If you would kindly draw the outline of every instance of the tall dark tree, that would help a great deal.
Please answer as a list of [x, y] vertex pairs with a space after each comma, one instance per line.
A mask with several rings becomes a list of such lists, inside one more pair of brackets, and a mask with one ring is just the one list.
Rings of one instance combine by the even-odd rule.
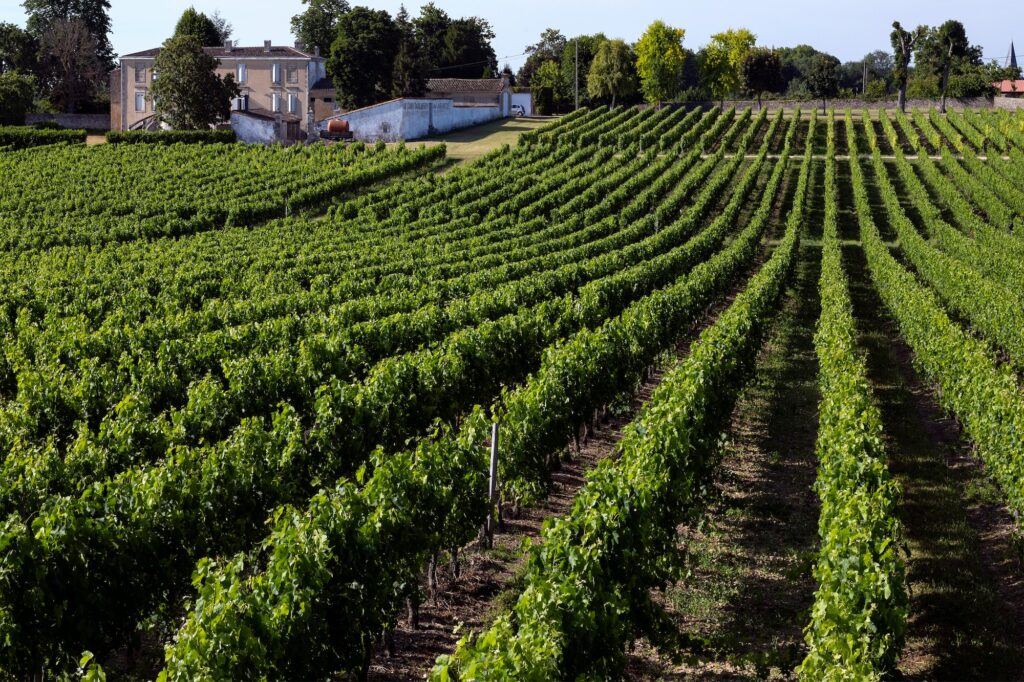
[[545, 62], [554, 61], [557, 65], [562, 57], [567, 41], [566, 37], [558, 29], [548, 28], [542, 32], [539, 42], [526, 47], [527, 58], [517, 75], [517, 80], [520, 85], [529, 87], [534, 74]]
[[839, 91], [839, 72], [841, 64], [837, 58], [828, 54], [820, 53], [814, 57], [807, 75], [807, 86], [812, 96], [822, 100], [823, 112], [827, 104], [827, 100], [836, 96]]
[[[446, 50], [446, 39], [452, 20], [450, 16], [432, 2], [421, 7], [420, 14], [413, 21], [417, 37], [420, 44], [420, 51], [429, 69], [433, 71], [447, 63]], [[439, 76], [447, 74], [431, 72], [432, 76]]]
[[567, 41], [561, 56], [561, 77], [564, 91], [572, 98], [576, 85], [576, 78], [577, 72], [580, 103], [585, 103], [588, 99], [588, 94], [587, 80], [592, 62], [600, 45], [608, 40], [604, 34], [599, 33], [594, 35], [581, 35]]
[[18, 71], [25, 74], [31, 73], [35, 70], [37, 62], [38, 42], [30, 33], [11, 23], [0, 23], [0, 73], [8, 71]]
[[782, 76], [784, 83], [783, 91], [792, 96], [804, 96], [809, 94], [807, 89], [806, 78], [814, 59], [820, 52], [812, 46], [806, 44], [802, 44], [791, 48], [777, 48], [776, 52], [780, 58], [782, 69]]
[[742, 57], [739, 65], [740, 87], [746, 92], [756, 96], [759, 110], [761, 107], [761, 98], [763, 93], [776, 93], [781, 91], [783, 85], [781, 61], [774, 50], [761, 47], [752, 49]]
[[369, 105], [390, 98], [393, 90], [393, 69], [400, 36], [396, 24], [386, 11], [374, 10], [364, 7], [355, 7], [340, 17], [335, 38], [327, 63], [327, 70], [332, 79], [341, 104], [350, 109]]
[[979, 46], [970, 46], [963, 23], [950, 19], [938, 27], [928, 30], [918, 42], [915, 54], [915, 71], [921, 71], [937, 77], [940, 81], [941, 94], [940, 111], [945, 114], [947, 95], [951, 70], [955, 68], [957, 73], [962, 73], [966, 67], [980, 65], [982, 52]]
[[468, 17], [452, 21], [445, 33], [443, 60], [432, 75], [439, 77], [456, 78], [480, 78], [486, 75], [493, 76], [498, 70], [496, 55], [490, 43], [495, 35], [488, 21], [478, 17]]
[[917, 44], [927, 33], [927, 27], [919, 26], [912, 32], [905, 30], [898, 21], [894, 21], [893, 28], [890, 38], [894, 53], [893, 77], [898, 90], [898, 105], [901, 111], [905, 111], [906, 103], [907, 84], [909, 77], [909, 64]]
[[211, 46], [224, 45], [220, 32], [217, 27], [209, 17], [190, 6], [182, 14], [175, 28], [174, 36], [190, 35], [196, 37], [203, 46]]
[[98, 93], [107, 72], [99, 57], [96, 41], [85, 22], [80, 19], [53, 22], [43, 35], [40, 44], [40, 62], [38, 72], [44, 76], [45, 91], [52, 104], [65, 112], [74, 113], [80, 111], [83, 105], [92, 100]]
[[422, 97], [426, 91], [427, 72], [428, 66], [421, 52], [421, 47], [416, 34], [415, 28], [406, 9], [403, 4], [395, 18], [395, 22], [399, 38], [398, 49], [394, 60], [393, 75], [393, 96], [398, 97]]
[[237, 97], [239, 90], [232, 74], [221, 77], [215, 73], [220, 61], [205, 52], [200, 40], [192, 35], [187, 34], [174, 37], [165, 42], [153, 65], [161, 76], [153, 82], [152, 91], [157, 115], [175, 129], [203, 129], [229, 118], [232, 98]]
[[321, 55], [328, 56], [336, 36], [338, 23], [341, 17], [349, 11], [349, 3], [345, 0], [302, 0], [307, 7], [305, 11], [292, 17], [291, 22], [292, 32], [298, 42], [302, 43], [306, 50], [312, 52], [318, 48]]
[[104, 74], [114, 68], [116, 55], [110, 42], [109, 0], [24, 0], [22, 4], [28, 16], [26, 27], [29, 33], [41, 42], [44, 35], [58, 22], [82, 21], [95, 45], [95, 54]]
[[32, 104], [35, 90], [34, 78], [30, 75], [20, 73], [14, 70], [10, 70], [0, 73], [0, 125], [24, 125], [25, 116]]
[[221, 14], [219, 10], [215, 10], [209, 17], [219, 37], [217, 45], [224, 45], [227, 41], [231, 39], [234, 30], [232, 24]]

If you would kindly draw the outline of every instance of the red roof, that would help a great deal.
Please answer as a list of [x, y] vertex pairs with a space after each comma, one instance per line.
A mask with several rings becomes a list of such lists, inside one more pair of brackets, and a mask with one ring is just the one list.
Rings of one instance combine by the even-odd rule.
[[1005, 80], [998, 82], [992, 84], [1001, 94], [1010, 94], [1019, 93], [1024, 94], [1024, 80]]

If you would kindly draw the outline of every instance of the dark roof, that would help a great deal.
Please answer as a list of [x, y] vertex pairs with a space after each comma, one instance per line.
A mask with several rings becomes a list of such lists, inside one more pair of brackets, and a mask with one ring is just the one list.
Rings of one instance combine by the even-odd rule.
[[471, 92], [500, 93], [504, 87], [504, 82], [502, 78], [486, 79], [464, 79], [447, 78], [443, 79], [428, 79], [427, 84], [427, 90], [431, 92]]
[[[224, 46], [203, 47], [205, 53], [218, 58], [237, 58], [241, 57], [254, 58], [261, 58], [274, 57], [285, 58], [289, 57], [296, 58], [314, 58], [314, 55], [286, 46], [272, 46], [268, 49], [262, 46], [254, 47], [234, 47], [229, 50]], [[154, 48], [124, 55], [121, 58], [155, 58], [160, 52], [161, 48]]]
[[334, 90], [334, 86], [332, 80], [327, 77], [320, 79], [314, 83], [310, 89], [311, 91], [322, 90]]
[[[230, 112], [234, 114], [246, 115], [258, 118], [270, 120], [276, 120], [277, 113], [263, 108], [256, 107], [245, 110], [237, 110]], [[285, 112], [281, 112], [282, 121], [289, 123], [300, 123], [302, 119], [298, 116], [294, 114]]]

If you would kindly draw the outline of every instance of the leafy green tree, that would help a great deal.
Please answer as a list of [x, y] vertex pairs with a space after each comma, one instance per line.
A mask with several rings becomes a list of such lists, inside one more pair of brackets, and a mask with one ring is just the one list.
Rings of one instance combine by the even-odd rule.
[[782, 65], [782, 75], [784, 83], [783, 91], [790, 97], [805, 97], [809, 95], [806, 84], [806, 77], [815, 56], [821, 53], [810, 45], [802, 44], [791, 48], [785, 47], [776, 49]]
[[222, 36], [213, 21], [203, 13], [197, 11], [194, 7], [190, 6], [182, 14], [175, 28], [174, 36], [190, 35], [196, 37], [203, 46], [215, 46], [223, 44]]
[[395, 23], [399, 37], [398, 49], [394, 60], [393, 75], [393, 97], [422, 97], [426, 91], [427, 72], [428, 66], [421, 52], [421, 46], [416, 34], [415, 28], [405, 7], [402, 5], [395, 19]]
[[335, 86], [339, 101], [347, 108], [351, 109], [365, 106], [388, 99], [393, 91], [393, 67], [399, 41], [398, 27], [387, 12], [359, 6], [342, 15], [338, 23], [336, 36], [326, 66]]
[[684, 66], [685, 55], [682, 45], [685, 34], [684, 29], [671, 27], [658, 19], [648, 27], [636, 46], [637, 66], [642, 93], [647, 101], [660, 103], [671, 98], [677, 93]]
[[598, 48], [588, 74], [588, 94], [593, 99], [610, 99], [613, 108], [617, 99], [631, 96], [637, 92], [637, 77], [635, 69], [636, 57], [630, 46], [620, 39], [605, 40]]
[[0, 73], [8, 71], [19, 71], [24, 74], [32, 73], [36, 69], [37, 63], [38, 43], [32, 35], [14, 24], [0, 22]]
[[232, 99], [238, 96], [239, 90], [232, 75], [220, 76], [214, 72], [219, 65], [219, 60], [205, 53], [199, 39], [192, 35], [175, 36], [165, 42], [154, 63], [154, 69], [159, 72], [159, 78], [155, 79], [151, 89], [157, 116], [175, 129], [186, 130], [204, 129], [229, 118]]
[[893, 78], [898, 89], [898, 105], [901, 111], [905, 111], [906, 107], [907, 87], [909, 76], [909, 64], [914, 52], [915, 45], [927, 34], [927, 27], [919, 26], [912, 32], [903, 29], [898, 21], [894, 21], [893, 28], [890, 38], [893, 49]]
[[958, 75], [967, 71], [968, 67], [981, 65], [981, 47], [970, 46], [963, 23], [955, 20], [948, 20], [938, 27], [931, 29], [924, 33], [918, 42], [915, 54], [915, 71], [939, 77], [941, 94], [940, 111], [945, 114], [946, 100], [951, 70]]
[[754, 48], [742, 56], [739, 67], [740, 87], [746, 92], [757, 96], [759, 110], [761, 106], [761, 97], [764, 92], [775, 93], [781, 91], [783, 85], [781, 61], [775, 51], [767, 48]]
[[309, 52], [319, 49], [321, 55], [328, 56], [336, 36], [339, 19], [349, 11], [349, 3], [345, 0], [302, 0], [307, 7], [302, 13], [295, 15], [291, 18], [291, 30], [297, 41], [301, 43]]
[[22, 74], [14, 70], [5, 70], [0, 75], [0, 125], [22, 125], [25, 121], [25, 116], [31, 107], [35, 90], [35, 82], [33, 76], [26, 74]]
[[534, 73], [532, 81], [532, 89], [539, 114], [552, 114], [559, 103], [555, 94], [560, 85], [561, 79], [559, 65], [553, 59], [543, 63]]
[[740, 65], [743, 58], [756, 44], [756, 37], [750, 30], [742, 29], [732, 29], [712, 35], [709, 43], [704, 49], [702, 66], [708, 89], [714, 97], [724, 104], [725, 97], [739, 91], [741, 86], [740, 75]]
[[538, 43], [525, 47], [527, 58], [517, 75], [517, 81], [523, 86], [532, 88], [532, 80], [536, 71], [545, 63], [551, 61], [559, 65], [568, 41], [562, 32], [554, 27], [543, 30]]
[[598, 49], [608, 39], [601, 33], [593, 35], [581, 35], [567, 41], [562, 53], [560, 61], [562, 88], [571, 101], [575, 99], [576, 77], [578, 72], [578, 81], [580, 101], [586, 102], [588, 90], [587, 84], [590, 68]]
[[839, 70], [841, 65], [838, 59], [834, 56], [822, 53], [815, 56], [807, 76], [807, 86], [812, 96], [822, 100], [823, 112], [826, 108], [827, 100], [836, 96], [839, 92]]
[[430, 70], [436, 69], [446, 63], [446, 37], [453, 20], [445, 11], [437, 7], [432, 1], [421, 7], [420, 14], [412, 21], [420, 44], [420, 50]]
[[219, 36], [218, 45], [224, 45], [227, 41], [231, 39], [233, 32], [233, 25], [221, 14], [219, 10], [215, 10], [209, 17]]
[[110, 0], [23, 0], [22, 4], [27, 14], [26, 30], [42, 43], [43, 36], [55, 25], [60, 22], [82, 21], [92, 39], [97, 60], [103, 73], [107, 73], [114, 68], [116, 55], [109, 40], [110, 28], [110, 20], [109, 16]]
[[452, 21], [445, 32], [443, 59], [437, 67], [440, 76], [451, 78], [481, 78], [488, 74], [492, 75], [498, 71], [497, 58], [490, 41], [494, 39], [495, 35], [489, 22], [479, 17], [467, 17]]

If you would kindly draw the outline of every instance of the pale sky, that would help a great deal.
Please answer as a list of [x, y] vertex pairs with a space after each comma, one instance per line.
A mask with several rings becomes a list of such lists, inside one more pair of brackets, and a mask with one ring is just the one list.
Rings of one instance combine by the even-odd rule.
[[[763, 0], [687, 0], [672, 2], [649, 0], [519, 0], [485, 3], [462, 0], [436, 0], [436, 4], [454, 17], [476, 15], [489, 19], [497, 35], [493, 43], [500, 65], [508, 61], [515, 69], [522, 63], [524, 47], [535, 42], [543, 29], [556, 26], [567, 36], [599, 32], [630, 41], [636, 40], [650, 22], [658, 18], [687, 30], [683, 45], [695, 49], [706, 43], [711, 34], [730, 27], [752, 29], [763, 46], [792, 46], [805, 42], [847, 61], [857, 60], [872, 49], [890, 50], [888, 37], [893, 19], [908, 27], [924, 24], [935, 25], [953, 17], [964, 23], [971, 43], [983, 45], [985, 60], [1005, 58], [1015, 25], [1020, 25], [1024, 13], [1011, 4], [954, 0], [863, 0], [839, 4], [820, 0], [788, 0], [780, 3]], [[159, 46], [170, 34], [181, 12], [191, 5], [208, 14], [218, 9], [234, 25], [234, 36], [242, 45], [261, 45], [266, 38], [277, 44], [291, 44], [290, 17], [304, 9], [301, 0], [111, 0], [112, 42], [116, 52], [124, 54]], [[0, 20], [23, 25], [25, 18], [20, 0], [0, 0]], [[351, 2], [396, 13], [401, 0]], [[406, 2], [410, 13], [417, 14], [421, 1]]]

